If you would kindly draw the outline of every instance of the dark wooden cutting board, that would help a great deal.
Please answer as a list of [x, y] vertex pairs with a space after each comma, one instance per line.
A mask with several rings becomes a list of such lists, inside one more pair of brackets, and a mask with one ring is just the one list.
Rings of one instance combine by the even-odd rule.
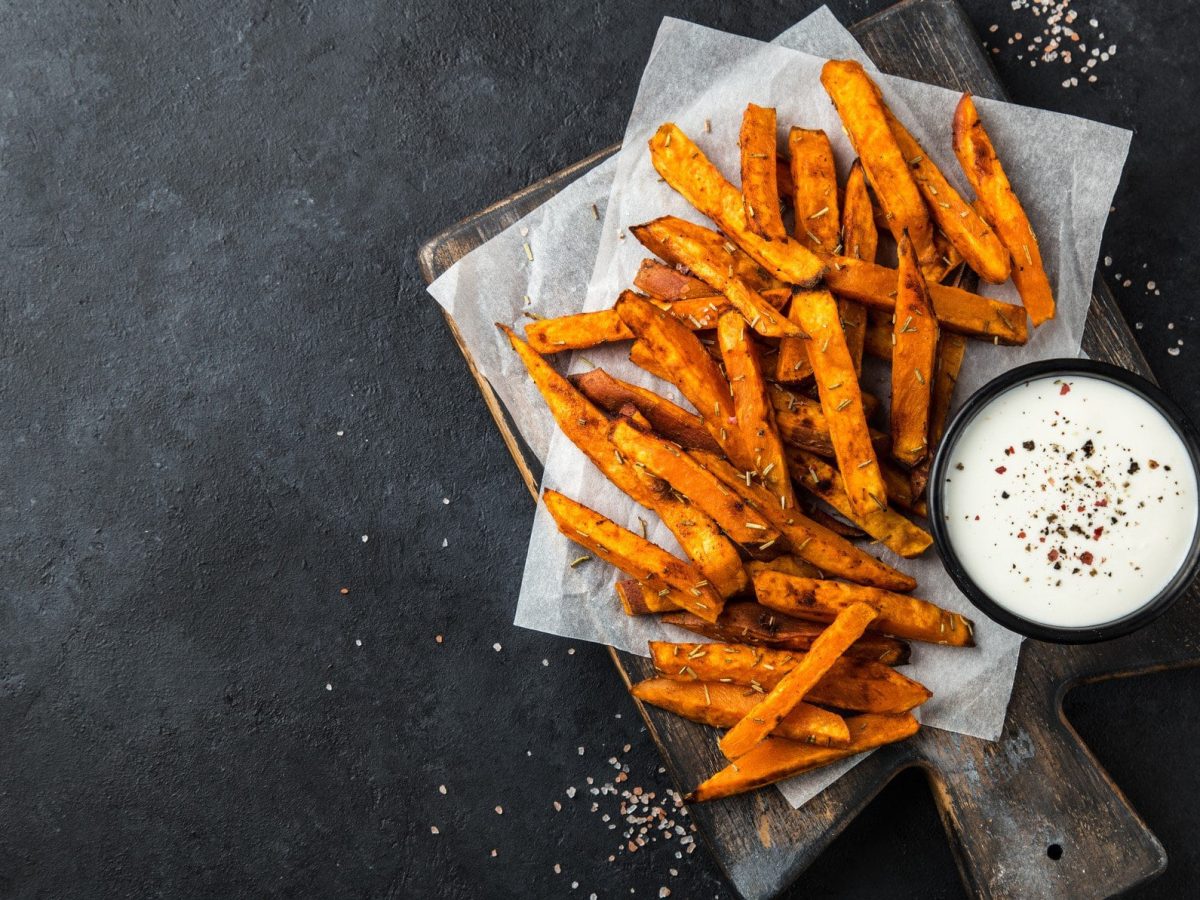
[[[876, 752], [799, 811], [793, 809], [773, 790], [690, 808], [712, 852], [736, 890], [746, 898], [773, 897], [795, 879], [898, 771], [915, 766], [926, 771], [963, 878], [970, 891], [986, 897], [1015, 898], [1111, 896], [1154, 876], [1166, 866], [1166, 852], [1063, 717], [1061, 700], [1075, 684], [1200, 663], [1200, 622], [1196, 587], [1159, 622], [1134, 635], [1101, 645], [1065, 647], [1029, 641], [1024, 646], [1002, 738], [994, 743], [926, 727], [912, 740]], [[882, 71], [1002, 100], [1005, 93], [969, 22], [955, 0], [907, 0], [852, 27], [852, 32]], [[619, 148], [610, 147], [457, 224], [422, 247], [419, 258], [426, 280], [432, 281], [463, 255], [494, 236]], [[654, 708], [640, 709], [676, 784], [685, 791], [725, 764], [710, 730]], [[1108, 289], [1097, 279], [1083, 342], [1087, 354], [1152, 377]], [[453, 322], [448, 321], [532, 495], [536, 498], [539, 464], [525, 452], [495, 394], [473, 364]], [[649, 676], [653, 669], [648, 659], [613, 651], [614, 662], [626, 683]]]

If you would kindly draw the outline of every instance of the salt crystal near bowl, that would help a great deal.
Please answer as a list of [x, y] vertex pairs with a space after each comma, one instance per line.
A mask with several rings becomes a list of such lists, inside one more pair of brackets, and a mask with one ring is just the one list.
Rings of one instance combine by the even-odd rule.
[[1200, 440], [1184, 413], [1152, 383], [1117, 366], [1081, 359], [1051, 359], [1016, 368], [994, 379], [971, 396], [952, 419], [932, 464], [928, 497], [931, 530], [948, 573], [972, 603], [993, 620], [1028, 637], [1059, 643], [1095, 642], [1125, 635], [1158, 618], [1189, 586], [1200, 571]]

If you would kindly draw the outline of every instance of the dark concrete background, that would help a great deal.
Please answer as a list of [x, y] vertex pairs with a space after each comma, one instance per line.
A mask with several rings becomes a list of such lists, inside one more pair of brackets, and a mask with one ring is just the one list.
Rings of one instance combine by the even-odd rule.
[[[663, 793], [669, 784], [604, 651], [510, 626], [532, 507], [413, 261], [418, 245], [443, 226], [619, 138], [659, 18], [666, 13], [766, 39], [812, 9], [809, 2], [480, 4], [83, 3], [0, 4], [0, 402], [5, 428], [0, 496], [0, 896], [657, 897], [729, 896], [712, 862], [671, 839], [628, 854], [615, 798], [587, 794], [627, 765], [626, 787]], [[1200, 391], [1190, 346], [1171, 358], [1166, 347], [1192, 337], [1200, 221], [1194, 213], [1199, 20], [1176, 2], [1075, 2], [1082, 24], [1093, 15], [1119, 52], [1074, 89], [1062, 64], [1029, 65], [1004, 38], [1041, 32], [1031, 10], [972, 0], [970, 12], [1016, 100], [1136, 128], [1132, 155], [1106, 238], [1107, 274], [1160, 380], [1199, 419]], [[1179, 897], [1200, 875], [1200, 779], [1194, 769], [1200, 672], [1178, 672], [1083, 688], [1069, 697], [1067, 714], [1169, 849], [1171, 869], [1137, 897]], [[914, 772], [899, 778], [801, 880], [797, 896], [957, 897], [962, 891], [927, 788]], [[833, 8], [848, 23], [886, 4], [838, 1]]]

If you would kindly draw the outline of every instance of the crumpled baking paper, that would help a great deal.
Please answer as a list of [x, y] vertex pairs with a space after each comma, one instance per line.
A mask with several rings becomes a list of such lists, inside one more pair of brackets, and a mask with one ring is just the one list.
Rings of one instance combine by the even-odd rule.
[[[950, 125], [958, 93], [878, 73], [853, 38], [824, 7], [769, 44], [665, 18], [647, 64], [620, 151], [491, 241], [464, 257], [429, 288], [454, 319], [477, 364], [496, 390], [526, 442], [545, 465], [543, 485], [562, 491], [637, 532], [645, 519], [650, 539], [679, 555], [681, 551], [666, 526], [615, 489], [555, 427], [538, 393], [493, 323], [504, 321], [520, 332], [525, 313], [554, 316], [609, 307], [648, 254], [627, 233], [628, 226], [667, 214], [706, 221], [659, 179], [651, 165], [645, 143], [663, 121], [675, 121], [736, 184], [739, 169], [737, 135], [747, 102], [776, 107], [782, 137], [792, 124], [828, 132], [843, 179], [854, 156], [818, 76], [825, 58], [858, 58], [875, 76], [891, 106], [959, 190], [970, 197], [950, 147]], [[1101, 237], [1131, 138], [1130, 132], [1079, 118], [977, 98], [983, 120], [1033, 222], [1059, 304], [1057, 317], [1018, 349], [970, 341], [955, 401], [1005, 370], [1034, 360], [1078, 354]], [[976, 612], [952, 583], [932, 548], [923, 559], [901, 561], [877, 547], [882, 558], [918, 578], [916, 594], [974, 619], [978, 647], [966, 650], [915, 644], [908, 673], [935, 692], [919, 713], [924, 724], [992, 740], [1001, 733], [1022, 639]], [[570, 568], [580, 549], [561, 535], [540, 504], [533, 526], [515, 622], [523, 627], [603, 643], [645, 656], [647, 640], [695, 640], [695, 636], [647, 618], [623, 616], [613, 590], [618, 573], [596, 561]], [[629, 364], [624, 346], [594, 348], [557, 361], [567, 372], [585, 371], [596, 365], [688, 406], [675, 389]], [[860, 759], [856, 758], [781, 784], [788, 801], [799, 807]], [[984, 293], [1015, 303], [1019, 299], [1010, 285], [984, 287]]]

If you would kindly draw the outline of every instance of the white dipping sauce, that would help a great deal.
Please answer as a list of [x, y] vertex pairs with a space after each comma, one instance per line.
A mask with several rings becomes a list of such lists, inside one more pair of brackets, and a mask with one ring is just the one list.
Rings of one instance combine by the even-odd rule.
[[969, 576], [993, 601], [1021, 618], [1052, 626], [1071, 628], [1101, 625], [1131, 614], [1151, 601], [1184, 565], [1197, 529], [1197, 479], [1187, 449], [1170, 422], [1142, 397], [1112, 382], [1081, 375], [1040, 378], [1015, 386], [990, 401], [963, 430], [952, 449], [943, 484], [943, 512], [950, 543]]

